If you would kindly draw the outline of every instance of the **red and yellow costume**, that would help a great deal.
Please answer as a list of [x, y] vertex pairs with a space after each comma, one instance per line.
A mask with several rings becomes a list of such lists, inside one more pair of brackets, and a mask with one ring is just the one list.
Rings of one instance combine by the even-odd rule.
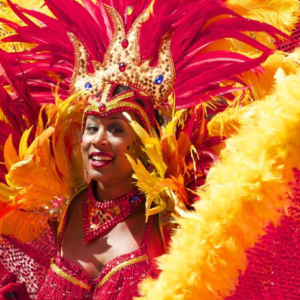
[[[246, 250], [253, 246], [269, 223], [277, 224], [289, 206], [288, 193], [294, 180], [294, 168], [300, 168], [299, 137], [300, 112], [299, 93], [299, 53], [289, 54], [275, 50], [298, 23], [299, 1], [219, 1], [215, 0], [165, 1], [97, 1], [45, 0], [46, 7], [38, 2], [30, 4], [34, 9], [18, 6], [8, 1], [2, 5], [8, 16], [1, 18], [3, 36], [0, 53], [0, 107], [2, 158], [0, 196], [0, 231], [2, 235], [0, 272], [3, 285], [12, 280], [25, 284], [32, 299], [131, 299], [134, 295], [147, 299], [222, 299], [233, 294], [240, 273], [246, 271]], [[92, 114], [103, 117], [118, 111], [133, 111], [140, 117], [142, 125], [131, 123], [141, 140], [147, 163], [129, 158], [139, 190], [145, 195], [146, 217], [149, 223], [144, 242], [137, 252], [126, 255], [109, 263], [94, 282], [80, 270], [57, 255], [48, 221], [60, 221], [59, 232], [63, 230], [63, 221], [73, 194], [86, 187], [80, 149], [80, 132], [86, 116]], [[167, 253], [157, 261], [162, 273], [156, 279], [147, 255], [147, 234], [155, 214], [159, 214], [161, 234], [173, 221], [178, 224]], [[115, 97], [112, 89], [118, 85], [129, 86], [128, 90]], [[161, 127], [155, 124], [155, 115], [158, 111], [165, 121]], [[144, 275], [152, 275], [144, 280], [139, 291], [137, 285]], [[8, 13], [17, 16], [18, 20], [10, 19]], [[271, 276], [267, 269], [262, 278]], [[47, 271], [49, 280], [44, 281]], [[128, 282], [131, 277], [133, 289]], [[24, 278], [28, 272], [30, 280]]]

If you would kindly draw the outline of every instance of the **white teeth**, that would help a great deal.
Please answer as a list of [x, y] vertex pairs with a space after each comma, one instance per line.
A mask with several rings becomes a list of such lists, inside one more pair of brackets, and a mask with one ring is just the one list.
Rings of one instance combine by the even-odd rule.
[[104, 157], [98, 156], [94, 156], [91, 158], [95, 161], [110, 161], [113, 159], [110, 157]]

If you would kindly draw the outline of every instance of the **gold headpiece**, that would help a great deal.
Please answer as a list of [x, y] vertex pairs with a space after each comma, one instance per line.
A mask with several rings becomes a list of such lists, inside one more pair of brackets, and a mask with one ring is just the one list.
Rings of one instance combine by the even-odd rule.
[[139, 42], [140, 31], [141, 25], [150, 17], [150, 8], [147, 9], [136, 19], [126, 36], [124, 25], [122, 19], [116, 10], [109, 6], [105, 5], [105, 7], [112, 20], [114, 27], [114, 31], [112, 39], [104, 57], [103, 63], [92, 61], [94, 69], [94, 74], [89, 73], [87, 69], [88, 57], [87, 51], [79, 39], [72, 34], [69, 34], [75, 50], [75, 67], [71, 83], [71, 91], [73, 94], [84, 90], [84, 95], [89, 95], [96, 94], [103, 91], [104, 86], [111, 81], [137, 89], [153, 101], [152, 105], [158, 107], [163, 104], [173, 88], [175, 77], [175, 70], [170, 48], [171, 44], [171, 34], [168, 33], [163, 36], [158, 55], [158, 63], [156, 67], [152, 67], [149, 60], [141, 61]]

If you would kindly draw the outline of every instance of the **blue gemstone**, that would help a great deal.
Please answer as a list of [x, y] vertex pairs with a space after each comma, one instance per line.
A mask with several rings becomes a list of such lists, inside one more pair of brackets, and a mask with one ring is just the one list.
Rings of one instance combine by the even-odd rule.
[[139, 199], [138, 196], [134, 195], [136, 196], [132, 196], [129, 200], [130, 205], [131, 204], [135, 204]]
[[158, 75], [155, 80], [155, 84], [159, 85], [160, 84], [163, 82], [163, 76], [162, 75]]
[[87, 90], [92, 88], [92, 84], [89, 82], [85, 83], [85, 87], [84, 85], [85, 89], [87, 89]]

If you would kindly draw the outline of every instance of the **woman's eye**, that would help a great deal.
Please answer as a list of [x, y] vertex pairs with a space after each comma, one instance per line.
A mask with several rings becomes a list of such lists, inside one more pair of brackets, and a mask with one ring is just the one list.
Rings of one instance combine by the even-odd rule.
[[86, 127], [86, 131], [90, 133], [96, 133], [98, 131], [98, 127], [94, 125], [89, 125]]
[[110, 126], [108, 130], [110, 130], [108, 131], [114, 134], [118, 133], [122, 133], [124, 131], [122, 127], [118, 126], [112, 126], [111, 128]]

